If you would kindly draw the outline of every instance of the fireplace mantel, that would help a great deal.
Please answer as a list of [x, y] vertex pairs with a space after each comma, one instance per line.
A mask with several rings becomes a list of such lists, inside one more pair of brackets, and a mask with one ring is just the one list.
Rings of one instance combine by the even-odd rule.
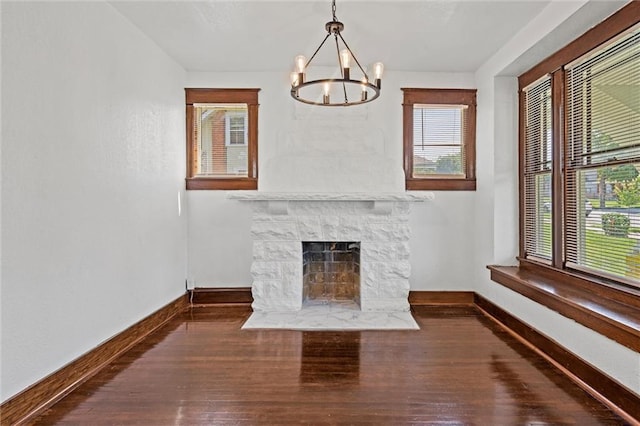
[[368, 193], [324, 193], [302, 192], [275, 192], [253, 191], [232, 191], [227, 194], [227, 198], [242, 201], [260, 201], [267, 202], [267, 209], [272, 214], [287, 214], [290, 202], [312, 202], [316, 201], [323, 202], [371, 202], [371, 208], [372, 213], [383, 214], [390, 212], [393, 206], [394, 202], [422, 202], [434, 199], [434, 194], [430, 192]]

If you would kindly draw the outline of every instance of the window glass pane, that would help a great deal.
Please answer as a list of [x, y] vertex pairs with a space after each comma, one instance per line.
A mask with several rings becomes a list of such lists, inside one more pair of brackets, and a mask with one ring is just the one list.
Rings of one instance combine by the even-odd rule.
[[527, 238], [525, 241], [525, 247], [527, 254], [546, 259], [551, 259], [552, 251], [552, 228], [551, 224], [552, 212], [551, 185], [551, 173], [545, 173], [526, 177], [525, 184], [530, 190], [526, 192], [525, 197], [526, 212], [525, 231]]
[[611, 275], [634, 279], [640, 278], [640, 172], [640, 163], [614, 167], [601, 167], [594, 169], [581, 170], [575, 173], [576, 189], [570, 209], [578, 213], [571, 218], [576, 222], [567, 240], [571, 263]]
[[429, 175], [457, 175], [464, 176], [463, 163], [463, 153], [462, 146], [426, 146], [424, 147], [414, 146], [414, 177], [419, 177]]
[[567, 73], [570, 106], [569, 115], [569, 136], [572, 143], [574, 165], [585, 165], [608, 162], [614, 159], [618, 161], [640, 157], [640, 142], [638, 138], [640, 130], [640, 30], [636, 30], [613, 45], [570, 67]]
[[247, 133], [247, 104], [213, 104], [211, 105], [194, 105], [195, 117], [195, 136], [197, 144], [197, 158], [196, 177], [246, 177], [248, 168]]
[[525, 140], [524, 153], [525, 157], [524, 196], [525, 211], [524, 220], [524, 243], [526, 255], [544, 259], [551, 260], [552, 254], [552, 196], [551, 173], [552, 147], [551, 81], [549, 76], [524, 89], [525, 103]]
[[413, 111], [413, 177], [427, 177], [437, 175], [445, 175], [449, 177], [465, 177], [465, 161], [463, 140], [464, 130], [464, 112], [467, 107], [463, 105], [427, 105], [415, 104]]

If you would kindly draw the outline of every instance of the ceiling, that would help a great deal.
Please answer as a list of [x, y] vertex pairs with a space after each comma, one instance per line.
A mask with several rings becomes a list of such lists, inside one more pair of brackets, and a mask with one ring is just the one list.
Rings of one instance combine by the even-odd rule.
[[[332, 19], [330, 1], [213, 0], [209, 1], [111, 1], [112, 5], [188, 71], [280, 71], [293, 69], [293, 58], [299, 54], [311, 56], [326, 34], [324, 24]], [[364, 67], [381, 60], [388, 69], [407, 71], [441, 71], [474, 72], [550, 2], [541, 0], [525, 1], [443, 0], [385, 1], [337, 0], [337, 18], [345, 24], [343, 36]], [[334, 65], [335, 61], [333, 56], [314, 60], [315, 65]], [[334, 53], [325, 47], [321, 50], [329, 55]]]

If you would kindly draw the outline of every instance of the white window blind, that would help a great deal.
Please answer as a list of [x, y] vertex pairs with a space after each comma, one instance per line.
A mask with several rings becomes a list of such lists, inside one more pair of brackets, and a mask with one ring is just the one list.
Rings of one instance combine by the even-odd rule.
[[551, 98], [551, 77], [547, 76], [524, 89], [525, 125], [524, 146], [524, 237], [525, 255], [550, 260], [552, 253], [552, 182], [551, 178], [552, 160], [552, 121]]
[[438, 105], [415, 104], [413, 108], [413, 177], [435, 177], [440, 176], [465, 178], [465, 153], [463, 137], [466, 133], [465, 128], [466, 124], [465, 115], [468, 105]]
[[567, 130], [565, 188], [566, 193], [565, 248], [567, 266], [584, 269], [638, 283], [640, 279], [640, 133], [640, 26], [636, 26], [622, 36], [569, 65], [565, 69], [567, 96]]

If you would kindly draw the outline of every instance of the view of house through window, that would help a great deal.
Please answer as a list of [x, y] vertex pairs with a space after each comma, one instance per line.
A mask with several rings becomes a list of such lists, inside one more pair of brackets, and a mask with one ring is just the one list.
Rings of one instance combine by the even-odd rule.
[[243, 88], [234, 89], [214, 88], [186, 88], [187, 166], [186, 187], [190, 190], [257, 190], [258, 164], [258, 93], [261, 89]]
[[248, 169], [247, 134], [248, 129], [246, 104], [231, 104], [227, 105], [219, 104], [194, 104], [195, 136], [198, 152], [195, 175], [197, 177], [246, 176]]

